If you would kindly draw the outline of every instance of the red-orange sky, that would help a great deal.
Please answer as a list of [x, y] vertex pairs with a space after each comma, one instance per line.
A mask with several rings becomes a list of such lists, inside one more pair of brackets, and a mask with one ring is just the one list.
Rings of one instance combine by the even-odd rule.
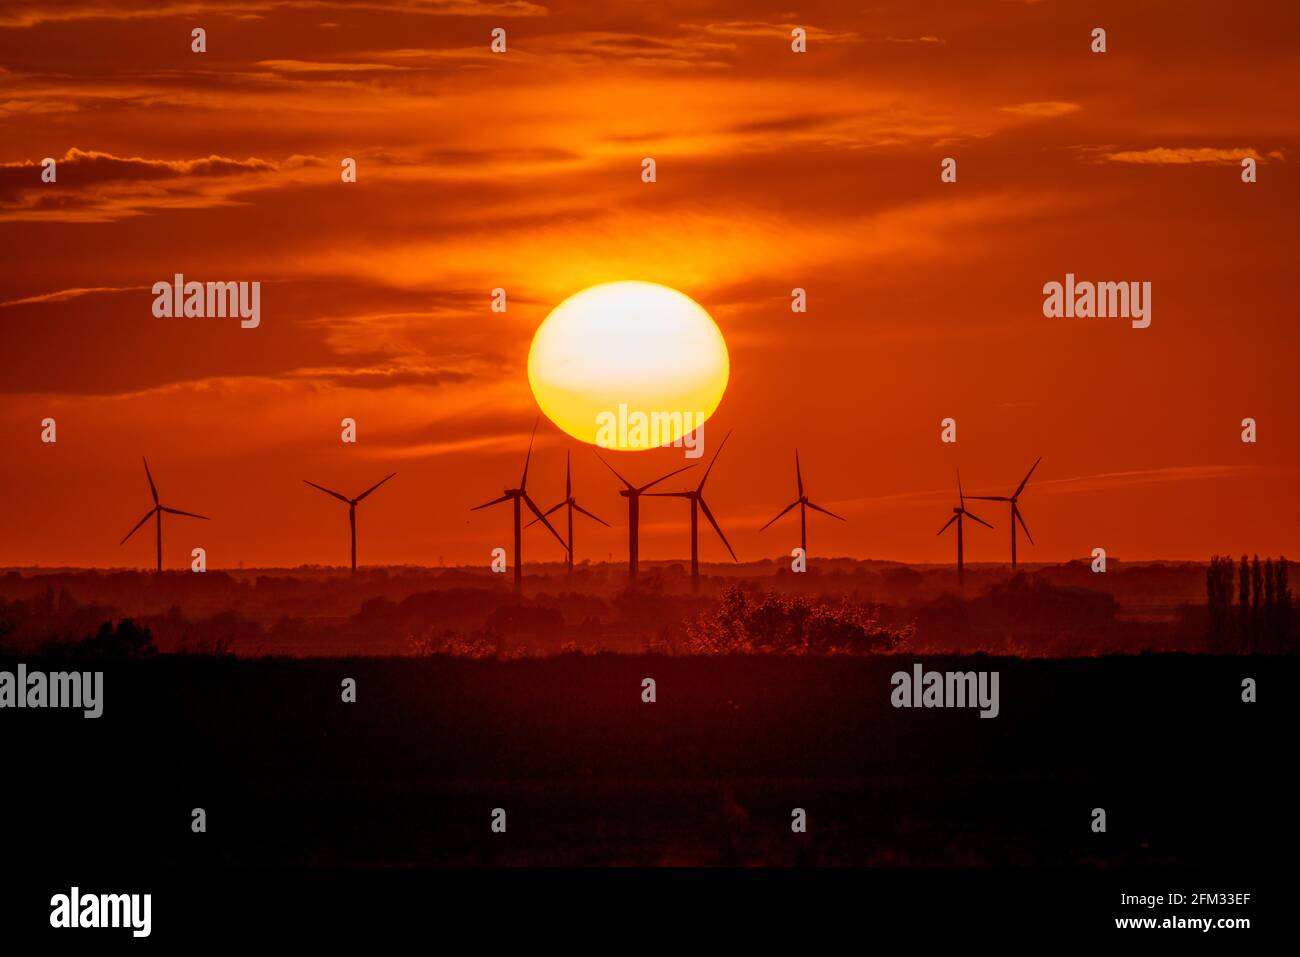
[[[0, 5], [0, 491], [0, 565], [151, 565], [151, 536], [117, 544], [150, 503], [139, 457], [148, 455], [166, 504], [211, 515], [213, 522], [168, 524], [166, 564], [182, 568], [200, 544], [214, 567], [346, 562], [346, 508], [303, 486], [304, 477], [354, 494], [395, 469], [399, 476], [359, 509], [361, 563], [487, 563], [491, 547], [508, 544], [508, 510], [467, 511], [515, 482], [535, 412], [524, 368], [532, 333], [554, 304], [593, 282], [640, 278], [680, 288], [712, 313], [730, 344], [732, 382], [705, 440], [736, 430], [711, 480], [710, 501], [742, 559], [786, 554], [797, 541], [797, 520], [757, 529], [794, 497], [793, 449], [799, 446], [811, 497], [850, 520], [811, 519], [810, 548], [816, 554], [952, 562], [954, 542], [934, 534], [950, 514], [958, 465], [969, 492], [1006, 493], [1039, 454], [1045, 458], [1021, 503], [1037, 542], [1022, 560], [1067, 560], [1102, 545], [1113, 557], [1205, 559], [1213, 552], [1300, 553], [1300, 431], [1296, 424], [1297, 82], [1300, 78], [1300, 18], [1293, 3], [896, 2], [884, 4], [684, 3], [379, 0], [368, 3], [67, 0]], [[529, 489], [544, 506], [561, 496], [564, 449], [573, 447], [577, 496], [615, 527], [581, 526], [577, 558], [626, 557], [625, 504], [597, 460], [544, 421]], [[262, 327], [252, 331], [222, 319], [154, 319], [149, 286], [180, 271], [190, 279], [262, 281]], [[1041, 287], [1070, 271], [1081, 279], [1151, 281], [1154, 321], [1143, 331], [1120, 319], [1044, 319]], [[661, 500], [643, 508], [643, 559], [684, 556], [686, 508]], [[998, 527], [968, 531], [968, 561], [1005, 560], [1006, 514], [990, 503], [975, 511]], [[620, 471], [647, 479], [682, 463], [681, 450], [615, 454]], [[531, 529], [525, 558], [559, 560], [562, 550]], [[1259, 182], [1241, 183], [1240, 157], [1258, 158]], [[339, 442], [342, 417], [359, 421], [358, 445]], [[790, 52], [791, 27], [809, 29], [808, 53]], [[958, 444], [939, 443], [943, 417], [958, 419]], [[41, 184], [39, 162], [59, 158], [57, 184]], [[359, 182], [340, 183], [341, 158], [357, 158]], [[494, 26], [508, 29], [508, 53], [488, 51]], [[958, 159], [958, 183], [940, 183], [940, 160]], [[1259, 421], [1258, 444], [1239, 441], [1244, 416]], [[57, 418], [58, 444], [40, 443], [43, 417]], [[489, 311], [492, 288], [508, 289], [508, 313]], [[1108, 53], [1089, 52], [1094, 26], [1108, 30]], [[794, 286], [808, 289], [808, 313], [789, 310]], [[191, 53], [191, 28], [206, 29], [208, 53]], [[645, 156], [658, 160], [658, 183], [640, 182]], [[721, 545], [703, 535], [704, 558], [725, 558]]]

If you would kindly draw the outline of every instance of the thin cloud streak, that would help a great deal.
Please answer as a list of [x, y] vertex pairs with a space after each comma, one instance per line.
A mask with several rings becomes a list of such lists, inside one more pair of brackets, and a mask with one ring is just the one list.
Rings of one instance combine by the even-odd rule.
[[94, 287], [65, 289], [54, 292], [21, 298], [0, 303], [0, 308], [24, 305], [63, 302], [89, 295], [149, 290], [151, 286], [129, 286], [127, 287]]
[[[1034, 494], [1058, 494], [1093, 491], [1139, 485], [1240, 478], [1266, 471], [1279, 475], [1300, 474], [1300, 469], [1288, 467], [1272, 469], [1257, 465], [1197, 465], [1103, 473], [1046, 480], [1036, 475], [1030, 484]], [[902, 492], [873, 496], [829, 499], [845, 506], [862, 507], [883, 506], [901, 503], [923, 503], [957, 498], [955, 479], [951, 487], [912, 492]], [[969, 486], [965, 488], [965, 496], [1010, 494], [1003, 486]]]
[[1284, 155], [1276, 150], [1263, 155], [1254, 148], [1242, 147], [1230, 149], [1205, 147], [1195, 148], [1161, 148], [1144, 150], [1108, 152], [1101, 157], [1109, 162], [1152, 165], [1183, 165], [1200, 164], [1231, 165], [1238, 164], [1243, 158], [1251, 158], [1262, 163], [1266, 158], [1282, 160]]

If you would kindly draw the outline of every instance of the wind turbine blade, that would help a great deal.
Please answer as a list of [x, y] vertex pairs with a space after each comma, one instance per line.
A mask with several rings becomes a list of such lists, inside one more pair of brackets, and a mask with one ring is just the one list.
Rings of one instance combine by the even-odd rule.
[[1029, 540], [1031, 544], [1035, 544], [1031, 534], [1017, 506], [1013, 505], [1013, 518], [1018, 521]]
[[994, 527], [992, 525], [970, 512], [963, 509], [964, 514], [969, 518], [991, 529]]
[[509, 501], [512, 497], [510, 495], [506, 494], [488, 502], [471, 508], [470, 511], [479, 510], [498, 504]]
[[935, 534], [940, 535], [951, 525], [957, 520], [958, 514], [955, 513], [941, 529]]
[[568, 547], [565, 541], [552, 526], [549, 521], [530, 498], [526, 494], [522, 494], [523, 499], [529, 508], [545, 526], [560, 544], [564, 547], [567, 553]]
[[672, 492], [650, 493], [643, 493], [648, 497], [677, 497], [691, 499], [699, 493], [692, 491], [686, 491], [684, 492]]
[[809, 501], [806, 503], [807, 507], [823, 513], [842, 521], [847, 521], [843, 517]]
[[624, 485], [629, 490], [636, 491], [636, 487], [619, 473], [602, 457], [593, 449], [593, 453]]
[[1000, 501], [1007, 502], [1012, 501], [1011, 497], [1001, 496], [976, 496], [971, 496], [972, 500]]
[[764, 530], [795, 507], [800, 504], [800, 500], [798, 498], [779, 513], [770, 521], [760, 528], [760, 531]]
[[575, 510], [607, 527], [611, 527], [609, 524], [581, 506], [574, 502], [573, 507]]
[[530, 440], [519, 487], [521, 491], [526, 488], [526, 484], [532, 450], [535, 439], [536, 432], [540, 421], [540, 414], [535, 420], [534, 426]]
[[702, 478], [697, 488], [696, 492], [702, 492], [705, 483], [722, 450], [731, 434], [730, 429], [719, 445]]
[[1024, 478], [1011, 497], [1013, 499], [1018, 497], [1023, 490], [1029, 479], [1043, 458], [1040, 456], [1036, 461]]
[[960, 505], [964, 508], [964, 495], [962, 489], [962, 485], [960, 477], [960, 472], [958, 468], [957, 473], [957, 478], [959, 489], [959, 501]]
[[572, 498], [571, 481], [571, 454], [570, 450], [566, 450], [566, 470], [565, 499]]
[[167, 513], [206, 520], [210, 520], [207, 516], [203, 516], [195, 513], [192, 513], [167, 507], [159, 506], [160, 510]]
[[804, 489], [802, 480], [800, 463], [798, 450], [796, 448], [796, 470], [798, 494], [801, 499], [804, 495]]
[[149, 518], [153, 516], [157, 510], [156, 508], [148, 511], [144, 516], [121, 541], [119, 544], [123, 544], [133, 536], [135, 532], [147, 522]]
[[394, 472], [359, 495], [356, 500], [358, 503], [363, 500], [374, 491], [384, 484], [397, 474]]
[[[548, 516], [568, 503], [566, 499], [546, 510], [544, 514]], [[524, 527], [530, 527], [535, 524], [536, 524], [539, 519], [534, 519]]]
[[698, 499], [700, 507], [703, 513], [723, 542], [734, 561], [738, 562], [738, 559], [718, 523], [715, 519], [703, 498]]
[[159, 506], [159, 498], [154, 481], [152, 477], [146, 460], [142, 455], [142, 459], [151, 491], [155, 506]]
[[662, 476], [636, 489], [638, 493], [644, 492], [651, 487], [675, 475], [695, 467], [694, 463], [677, 469]]
[[307, 480], [303, 480], [306, 484], [338, 499], [348, 504], [352, 504], [348, 498], [340, 493], [329, 489]]

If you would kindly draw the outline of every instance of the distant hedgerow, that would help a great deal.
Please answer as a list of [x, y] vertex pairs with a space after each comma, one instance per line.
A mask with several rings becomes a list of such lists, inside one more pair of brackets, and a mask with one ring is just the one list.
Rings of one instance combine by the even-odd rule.
[[717, 606], [688, 625], [685, 646], [688, 653], [699, 654], [743, 653], [797, 655], [868, 654], [886, 653], [896, 649], [912, 638], [912, 626], [894, 630], [881, 624], [876, 610], [870, 606], [843, 600], [836, 602], [796, 595], [782, 595], [765, 591], [750, 595], [734, 585], [723, 594]]
[[501, 657], [501, 647], [480, 633], [468, 634], [447, 629], [439, 635], [430, 630], [408, 636], [408, 646], [412, 655], [419, 657], [442, 655], [477, 659]]

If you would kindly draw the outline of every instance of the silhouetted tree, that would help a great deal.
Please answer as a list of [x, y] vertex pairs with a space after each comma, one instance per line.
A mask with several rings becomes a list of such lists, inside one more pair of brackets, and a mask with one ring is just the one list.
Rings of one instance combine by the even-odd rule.
[[132, 619], [123, 619], [114, 626], [112, 622], [103, 622], [95, 635], [75, 642], [50, 642], [43, 646], [42, 653], [54, 657], [117, 658], [128, 657], [143, 657], [157, 654], [150, 629], [138, 626]]
[[509, 637], [524, 637], [540, 639], [556, 639], [561, 635], [564, 625], [563, 615], [554, 609], [535, 605], [518, 604], [499, 607], [489, 614], [485, 623], [485, 630], [488, 634]]
[[[1292, 599], [1288, 581], [1288, 564], [1284, 556], [1277, 559], [1267, 558], [1263, 561], [1256, 555], [1252, 561], [1243, 555], [1238, 570], [1238, 603], [1236, 652], [1241, 653], [1278, 653], [1290, 649], [1293, 616]], [[1206, 573], [1211, 651], [1223, 643], [1232, 618], [1230, 608], [1232, 600], [1231, 587], [1232, 564], [1230, 560], [1214, 556]]]
[[1273, 651], [1277, 644], [1277, 621], [1278, 613], [1275, 589], [1275, 576], [1272, 558], [1266, 558], [1263, 570], [1263, 601], [1260, 626], [1260, 650], [1267, 651]]
[[1212, 653], [1223, 653], [1230, 650], [1233, 626], [1231, 616], [1233, 593], [1234, 564], [1231, 557], [1212, 556], [1206, 571], [1206, 586], [1209, 615], [1209, 632], [1206, 643]]
[[1250, 580], [1250, 568], [1247, 556], [1243, 554], [1240, 561], [1238, 581], [1238, 636], [1237, 647], [1240, 652], [1248, 648], [1251, 637]]
[[787, 596], [765, 591], [751, 597], [736, 586], [726, 589], [717, 607], [687, 627], [687, 648], [694, 653], [712, 654], [741, 653], [794, 654], [871, 654], [891, 651], [911, 637], [912, 628], [893, 630], [880, 624], [875, 610], [867, 606], [845, 602], [834, 604], [799, 595]]
[[1277, 651], [1289, 650], [1291, 642], [1292, 614], [1292, 597], [1288, 581], [1288, 563], [1284, 556], [1280, 556], [1274, 567], [1275, 583], [1274, 592], [1277, 604], [1276, 631]]
[[1263, 643], [1265, 610], [1263, 597], [1262, 568], [1259, 556], [1255, 554], [1253, 561], [1252, 572], [1251, 613], [1252, 632], [1250, 650], [1258, 650]]

